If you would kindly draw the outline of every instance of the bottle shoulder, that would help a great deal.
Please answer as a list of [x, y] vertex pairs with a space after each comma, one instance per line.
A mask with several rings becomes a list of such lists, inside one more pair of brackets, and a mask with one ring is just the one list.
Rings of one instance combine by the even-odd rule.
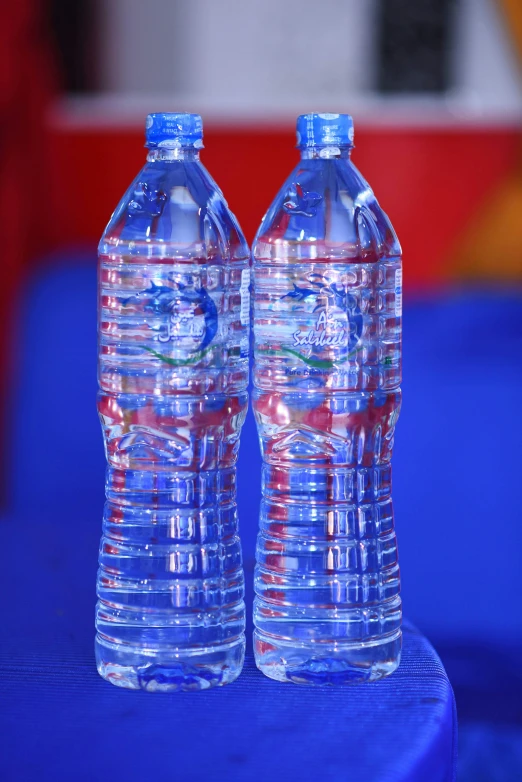
[[202, 262], [243, 260], [249, 257], [249, 249], [236, 218], [230, 210], [220, 189], [200, 161], [155, 161], [146, 164], [135, 178], [118, 204], [100, 240], [99, 254], [124, 256], [129, 260], [173, 258], [186, 259]]
[[355, 166], [347, 159], [311, 159], [300, 161], [283, 185], [262, 221], [252, 247], [254, 259], [261, 261], [320, 260], [341, 260], [356, 262], [369, 262], [400, 255], [401, 250], [397, 237], [389, 219], [380, 206], [371, 188]]

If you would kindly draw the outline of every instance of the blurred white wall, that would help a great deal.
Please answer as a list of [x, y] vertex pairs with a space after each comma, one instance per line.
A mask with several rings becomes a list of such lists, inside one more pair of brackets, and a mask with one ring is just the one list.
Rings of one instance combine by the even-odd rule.
[[323, 0], [314, 3], [301, 0], [105, 0], [99, 5], [102, 25], [99, 73], [103, 76], [101, 105], [118, 107], [118, 111], [143, 112], [144, 103], [200, 111], [219, 116], [274, 116], [310, 110], [346, 110], [388, 120], [398, 106], [419, 116], [419, 103], [435, 115], [440, 110], [455, 116], [518, 116], [522, 113], [522, 79], [511, 42], [495, 0], [460, 0], [456, 7], [455, 39], [452, 49], [454, 89], [445, 96], [382, 97], [373, 92], [375, 59], [375, 0]]
[[372, 81], [372, 34], [373, 0], [322, 0], [318, 3], [293, 0], [111, 0], [103, 5], [102, 61], [100, 69], [105, 78], [103, 89], [119, 93], [172, 93], [217, 105], [263, 105], [279, 107], [308, 100], [337, 100], [368, 91]]
[[460, 4], [456, 20], [455, 41], [454, 70], [456, 82], [456, 91], [479, 109], [499, 110], [520, 109], [522, 105], [522, 70], [518, 63], [514, 44], [506, 28], [506, 23], [495, 0], [459, 0]]

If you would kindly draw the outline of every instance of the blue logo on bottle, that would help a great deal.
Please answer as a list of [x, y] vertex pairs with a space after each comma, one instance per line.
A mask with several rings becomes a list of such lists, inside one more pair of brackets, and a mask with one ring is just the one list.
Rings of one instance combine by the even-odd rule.
[[[293, 342], [291, 347], [283, 346], [281, 350], [297, 357], [310, 366], [322, 369], [328, 369], [346, 361], [353, 356], [361, 337], [363, 325], [363, 317], [356, 299], [346, 288], [330, 281], [325, 275], [312, 274], [301, 284], [293, 283], [293, 289], [282, 296], [281, 300], [289, 299], [296, 301], [296, 306], [291, 307], [293, 312], [300, 312], [299, 325], [292, 334]], [[342, 349], [342, 353], [334, 359], [316, 356], [330, 348]], [[298, 306], [302, 302], [316, 303], [303, 326], [302, 316], [307, 308]], [[306, 353], [295, 348], [310, 348]]]
[[197, 287], [194, 283], [188, 284], [176, 281], [175, 286], [157, 285], [152, 280], [149, 287], [124, 301], [125, 307], [130, 304], [139, 305], [146, 311], [165, 316], [165, 324], [159, 328], [157, 341], [163, 344], [171, 343], [173, 347], [191, 354], [185, 359], [174, 359], [156, 351], [149, 347], [145, 347], [146, 350], [167, 363], [174, 365], [183, 365], [197, 363], [208, 350], [218, 331], [218, 311], [212, 298], [203, 286]]

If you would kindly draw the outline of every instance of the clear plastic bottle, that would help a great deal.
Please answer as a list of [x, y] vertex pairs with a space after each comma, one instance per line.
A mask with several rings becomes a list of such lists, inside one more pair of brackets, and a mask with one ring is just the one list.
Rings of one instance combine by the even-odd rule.
[[371, 681], [393, 672], [399, 663], [401, 646], [401, 610], [398, 563], [391, 494], [391, 460], [394, 429], [400, 410], [402, 277], [401, 252], [396, 235], [372, 191], [350, 160], [354, 126], [348, 114], [309, 114], [297, 118], [297, 138], [302, 157], [264, 217], [253, 246], [254, 272], [254, 407], [263, 457], [263, 490], [255, 576], [254, 639], [257, 665], [266, 675], [277, 680], [313, 684]]
[[121, 200], [99, 244], [99, 389], [98, 404], [108, 461], [103, 532], [99, 556], [96, 653], [99, 674], [118, 686], [148, 690], [197, 690], [225, 684], [239, 676], [244, 660], [244, 587], [240, 543], [237, 532], [236, 465], [240, 431], [247, 409], [249, 333], [249, 250], [236, 220], [229, 210], [223, 195], [199, 160], [202, 137], [201, 117], [188, 114], [153, 114], [146, 117], [147, 162]]

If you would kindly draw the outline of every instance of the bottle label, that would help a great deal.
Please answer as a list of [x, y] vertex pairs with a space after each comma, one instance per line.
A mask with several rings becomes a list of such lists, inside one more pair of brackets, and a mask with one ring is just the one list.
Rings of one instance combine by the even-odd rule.
[[241, 277], [240, 296], [241, 294], [240, 315], [240, 319], [241, 325], [249, 325], [250, 319], [250, 268], [242, 269]]
[[[131, 306], [149, 316], [155, 316], [161, 324], [156, 329], [155, 340], [158, 344], [158, 351], [146, 346], [148, 352], [172, 365], [185, 365], [197, 363], [208, 352], [215, 337], [220, 336], [218, 326], [218, 312], [215, 302], [205, 287], [201, 286], [191, 275], [185, 275], [184, 279], [172, 280], [172, 284], [164, 285], [150, 281], [148, 288], [136, 294], [125, 301], [125, 307]], [[175, 350], [176, 358], [171, 355]]]
[[402, 317], [402, 268], [398, 268], [395, 272], [395, 317]]
[[293, 283], [293, 289], [284, 294], [280, 299], [280, 307], [291, 311], [292, 317], [289, 323], [291, 331], [281, 344], [281, 352], [299, 359], [308, 366], [320, 370], [327, 370], [353, 359], [358, 349], [362, 332], [363, 318], [356, 298], [339, 282], [332, 282], [326, 275], [313, 274], [308, 277]]

